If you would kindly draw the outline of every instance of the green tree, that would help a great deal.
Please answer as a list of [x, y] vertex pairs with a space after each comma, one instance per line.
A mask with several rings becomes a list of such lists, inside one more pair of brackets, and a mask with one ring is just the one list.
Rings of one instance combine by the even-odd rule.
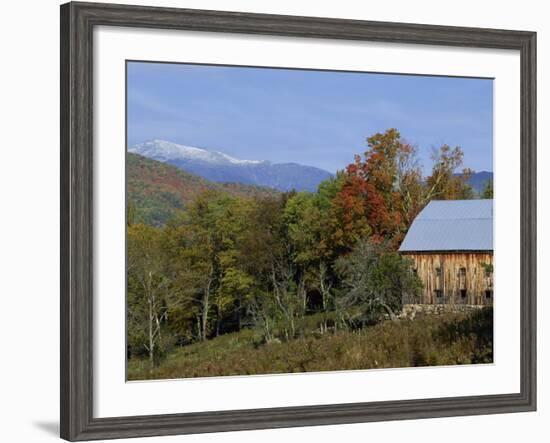
[[[321, 184], [319, 192], [315, 194], [303, 192], [292, 196], [287, 202], [284, 212], [284, 219], [287, 229], [289, 241], [291, 242], [293, 254], [292, 258], [297, 267], [306, 287], [306, 291], [317, 290], [321, 297], [321, 306], [323, 310], [327, 310], [332, 297], [333, 277], [331, 273], [331, 264], [334, 253], [330, 247], [330, 227], [327, 223], [330, 219], [330, 211], [331, 207], [328, 198], [333, 198], [338, 191], [333, 186], [334, 192], [330, 195], [330, 187], [335, 181], [328, 181]], [[320, 193], [325, 190], [325, 194]]]
[[178, 292], [177, 302], [179, 306], [184, 306], [188, 313], [195, 317], [196, 335], [199, 340], [205, 340], [209, 337], [231, 329], [240, 329], [249, 312], [248, 304], [254, 302], [254, 298], [268, 290], [271, 283], [272, 268], [275, 258], [284, 256], [280, 234], [281, 202], [277, 199], [234, 198], [225, 194], [208, 191], [201, 194], [190, 203], [185, 213], [177, 220], [170, 223], [166, 230], [170, 252], [173, 280]]
[[189, 306], [196, 318], [198, 340], [205, 340], [210, 332], [210, 316], [213, 309], [214, 297], [220, 282], [220, 255], [223, 250], [223, 237], [217, 226], [217, 222], [221, 217], [224, 205], [228, 198], [212, 191], [205, 191], [196, 198], [182, 215], [167, 228], [167, 248], [170, 252], [173, 280], [175, 285], [179, 303]]
[[335, 265], [342, 281], [342, 294], [337, 298], [339, 316], [349, 325], [362, 327], [367, 324], [380, 321], [387, 315], [394, 320], [401, 309], [403, 295], [414, 296], [419, 295], [422, 285], [418, 277], [412, 270], [412, 262], [395, 252], [388, 252], [384, 245], [362, 239], [348, 256], [339, 258]]
[[127, 309], [129, 346], [138, 352], [140, 347], [146, 348], [151, 365], [156, 363], [163, 350], [160, 344], [163, 338], [162, 333], [167, 318], [169, 291], [170, 286], [165, 271], [165, 263], [161, 239], [160, 231], [153, 227], [141, 224], [128, 225], [127, 240], [128, 266], [127, 270], [128, 282]]
[[481, 195], [481, 198], [486, 199], [493, 199], [493, 180], [491, 179], [486, 181]]
[[247, 301], [249, 311], [254, 320], [266, 324], [266, 317], [270, 316], [267, 322], [272, 324], [276, 319], [283, 332], [284, 338], [290, 339], [294, 337], [296, 330], [296, 319], [301, 317], [305, 314], [306, 306], [306, 283], [302, 265], [296, 262], [297, 253], [296, 246], [290, 238], [284, 212], [285, 205], [297, 194], [282, 194], [277, 198], [256, 199], [252, 211], [249, 215], [249, 226], [239, 245], [239, 253], [241, 257], [241, 269], [248, 275], [255, 276], [255, 286], [251, 295]]
[[216, 229], [221, 239], [222, 247], [219, 253], [219, 284], [213, 302], [216, 309], [216, 335], [220, 334], [220, 328], [225, 320], [233, 321], [236, 316], [237, 329], [241, 329], [243, 319], [246, 314], [246, 302], [250, 294], [255, 288], [255, 278], [247, 272], [244, 265], [246, 260], [239, 247], [250, 229], [250, 216], [254, 207], [254, 200], [249, 198], [233, 198], [218, 201], [220, 208], [215, 223]]

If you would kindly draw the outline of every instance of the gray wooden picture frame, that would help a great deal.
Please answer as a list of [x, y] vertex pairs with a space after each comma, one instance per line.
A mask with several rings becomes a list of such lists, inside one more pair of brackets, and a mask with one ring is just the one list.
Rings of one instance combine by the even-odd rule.
[[[88, 3], [69, 3], [61, 6], [61, 183], [61, 344], [61, 437], [70, 441], [304, 426], [529, 411], [536, 410], [536, 33], [530, 32], [304, 17]], [[93, 416], [93, 186], [93, 124], [92, 80], [93, 30], [98, 25], [202, 31], [207, 31], [317, 38], [439, 45], [478, 48], [510, 49], [519, 51], [521, 60], [521, 290], [521, 389], [520, 393], [459, 397], [227, 411], [216, 411], [162, 415], [97, 418]]]

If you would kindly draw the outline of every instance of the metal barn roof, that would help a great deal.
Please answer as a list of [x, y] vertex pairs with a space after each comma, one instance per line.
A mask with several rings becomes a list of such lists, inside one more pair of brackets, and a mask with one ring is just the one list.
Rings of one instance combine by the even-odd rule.
[[451, 200], [431, 201], [416, 217], [402, 243], [399, 251], [403, 252], [440, 251], [493, 251], [493, 199], [483, 199], [481, 200]]

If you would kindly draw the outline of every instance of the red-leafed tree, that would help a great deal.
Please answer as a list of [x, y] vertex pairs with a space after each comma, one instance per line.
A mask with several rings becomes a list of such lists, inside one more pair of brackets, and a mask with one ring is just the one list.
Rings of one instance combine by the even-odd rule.
[[367, 139], [368, 147], [363, 157], [356, 156], [355, 161], [346, 168], [344, 182], [333, 203], [340, 218], [342, 246], [351, 248], [359, 238], [370, 236], [372, 241], [379, 242], [391, 238], [392, 244], [397, 245], [410, 222], [421, 208], [422, 186], [421, 172], [416, 160], [416, 151], [413, 146], [403, 141], [397, 129], [390, 129], [383, 133], [378, 133]]

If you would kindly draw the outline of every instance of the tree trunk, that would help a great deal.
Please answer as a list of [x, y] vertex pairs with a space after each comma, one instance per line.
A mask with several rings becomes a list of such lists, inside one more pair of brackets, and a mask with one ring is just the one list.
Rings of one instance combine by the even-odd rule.
[[[209, 307], [210, 289], [212, 281], [212, 277], [209, 277], [208, 282], [204, 291], [203, 298], [202, 308], [201, 329], [201, 340], [206, 340], [207, 330], [208, 315]], [[212, 275], [212, 269], [211, 272]]]
[[324, 262], [320, 262], [319, 267], [319, 291], [321, 292], [322, 304], [322, 308], [325, 313], [328, 309], [328, 301], [330, 297], [330, 292], [333, 284], [327, 281], [327, 274], [328, 272], [326, 264]]
[[237, 316], [238, 328], [239, 332], [242, 328], [242, 296], [243, 295], [239, 294], [238, 301]]
[[397, 321], [397, 317], [393, 311], [387, 304], [383, 303], [382, 304], [382, 305], [387, 312], [390, 317], [391, 320], [393, 321]]
[[206, 335], [208, 331], [208, 311], [210, 308], [210, 289], [212, 286], [212, 281], [214, 277], [214, 269], [211, 264], [206, 286], [204, 289], [202, 301], [201, 326], [201, 341], [206, 340]]
[[209, 305], [209, 293], [207, 292], [205, 293], [204, 302], [202, 315], [201, 322], [201, 340], [205, 340], [206, 339], [207, 329], [208, 313]]
[[154, 366], [154, 334], [153, 329], [154, 325], [153, 306], [153, 302], [150, 298], [149, 301], [149, 320], [148, 324], [149, 328], [148, 327], [149, 337], [149, 357], [151, 368]]
[[201, 331], [202, 333], [201, 321], [202, 315], [197, 315], [196, 319], [197, 325], [197, 330], [199, 341], [202, 341], [202, 336]]
[[151, 369], [154, 365], [154, 349], [155, 345], [154, 334], [154, 306], [155, 302], [152, 287], [152, 272], [149, 271], [146, 278], [144, 288], [145, 289], [148, 302], [148, 327], [149, 349], [149, 358]]

